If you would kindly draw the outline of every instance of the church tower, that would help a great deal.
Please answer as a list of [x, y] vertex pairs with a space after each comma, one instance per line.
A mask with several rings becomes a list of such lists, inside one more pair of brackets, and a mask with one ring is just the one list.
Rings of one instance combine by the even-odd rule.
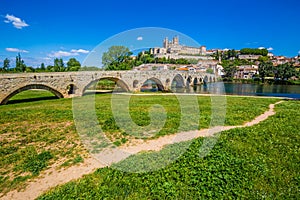
[[178, 36], [175, 36], [173, 39], [173, 44], [175, 45], [179, 45], [179, 40]]
[[163, 45], [163, 47], [167, 49], [168, 48], [169, 40], [168, 42], [168, 38], [167, 36], [164, 40]]

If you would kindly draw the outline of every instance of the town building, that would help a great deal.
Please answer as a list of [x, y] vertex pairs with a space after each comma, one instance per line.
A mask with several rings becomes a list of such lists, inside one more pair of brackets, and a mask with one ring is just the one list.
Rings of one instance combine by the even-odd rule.
[[259, 74], [258, 67], [257, 65], [241, 65], [243, 66], [238, 66], [237, 68], [237, 72], [236, 72], [234, 77], [237, 79], [250, 79], [254, 77], [252, 76]]
[[260, 55], [238, 55], [239, 60], [240, 59], [247, 60], [255, 60], [260, 59], [258, 58], [262, 56]]

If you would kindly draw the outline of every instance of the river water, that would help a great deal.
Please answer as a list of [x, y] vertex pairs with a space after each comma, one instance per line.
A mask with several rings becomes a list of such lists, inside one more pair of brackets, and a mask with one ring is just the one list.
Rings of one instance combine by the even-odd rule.
[[201, 85], [195, 86], [188, 88], [174, 88], [171, 90], [178, 92], [190, 93], [207, 94], [219, 94], [236, 95], [257, 96], [265, 96], [282, 97], [286, 97], [291, 98], [300, 99], [300, 86], [298, 85], [269, 85], [249, 84], [227, 83], [219, 82], [215, 82], [217, 83], [209, 83], [206, 85]]

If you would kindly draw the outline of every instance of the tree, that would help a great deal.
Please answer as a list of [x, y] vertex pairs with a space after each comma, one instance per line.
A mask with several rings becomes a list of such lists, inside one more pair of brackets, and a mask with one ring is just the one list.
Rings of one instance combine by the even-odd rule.
[[65, 71], [64, 62], [63, 64], [63, 60], [61, 57], [60, 59], [56, 58], [54, 60], [54, 71], [56, 72], [60, 72]]
[[46, 71], [50, 72], [54, 72], [54, 66], [48, 65], [46, 69]]
[[81, 65], [79, 61], [78, 61], [74, 58], [70, 58], [68, 62], [67, 63], [67, 71], [78, 71], [80, 69]]
[[6, 58], [3, 63], [3, 71], [8, 71], [10, 66], [10, 60], [7, 58]]
[[213, 74], [214, 74], [214, 70], [212, 68], [208, 68], [206, 71], [206, 73]]
[[40, 68], [43, 72], [44, 70], [45, 72], [46, 68], [44, 63], [41, 63], [41, 66]]
[[297, 73], [295, 67], [290, 63], [286, 63], [284, 64], [278, 65], [274, 71], [275, 71], [275, 78], [278, 78], [282, 80], [287, 80], [293, 76], [296, 76]]
[[102, 58], [102, 64], [103, 64], [105, 69], [114, 68], [112, 69], [117, 70], [118, 68], [118, 64], [123, 63], [121, 68], [124, 68], [124, 63], [129, 60], [129, 59], [132, 54], [127, 47], [123, 46], [111, 46], [108, 50], [108, 52], [104, 52]]
[[16, 57], [16, 64], [15, 71], [20, 72], [24, 72], [26, 70], [26, 66], [24, 62], [21, 57], [20, 53], [18, 53], [18, 55]]
[[258, 55], [267, 56], [268, 54], [268, 50], [264, 48], [262, 49], [256, 49], [248, 48], [244, 48], [240, 50], [240, 53], [244, 55]]
[[35, 72], [35, 69], [32, 67], [26, 67], [25, 70], [25, 72]]
[[228, 60], [223, 60], [221, 64], [223, 68], [223, 72], [225, 73], [225, 77], [232, 78], [233, 78], [235, 73], [236, 73], [237, 70], [236, 63], [234, 63]]
[[264, 82], [266, 76], [268, 76], [272, 74], [273, 72], [273, 66], [272, 62], [261, 62], [259, 65], [258, 72], [259, 70], [259, 75], [262, 79], [262, 82]]

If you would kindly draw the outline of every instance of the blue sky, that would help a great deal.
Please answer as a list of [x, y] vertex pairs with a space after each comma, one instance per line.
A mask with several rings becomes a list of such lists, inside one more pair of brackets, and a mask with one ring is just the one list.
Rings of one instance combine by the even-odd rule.
[[[206, 45], [208, 49], [217, 48], [230, 48], [239, 49], [247, 47], [253, 48], [264, 47], [273, 49], [273, 53], [277, 55], [284, 55], [289, 57], [296, 56], [300, 50], [300, 28], [299, 24], [300, 14], [299, 10], [300, 0], [287, 0], [283, 1], [273, 0], [255, 0], [249, 1], [227, 0], [222, 1], [218, 0], [204, 1], [199, 0], [171, 1], [154, 0], [150, 1], [125, 1], [75, 0], [0, 0], [0, 31], [1, 35], [0, 50], [0, 65], [6, 57], [12, 60], [12, 65], [15, 57], [19, 51], [27, 65], [37, 67], [41, 62], [52, 64], [55, 57], [61, 57], [66, 61], [73, 56], [81, 62], [101, 42], [114, 35], [127, 30], [144, 27], [160, 27], [175, 30], [185, 34], [192, 38], [202, 45]], [[147, 39], [141, 33], [140, 38]]]

